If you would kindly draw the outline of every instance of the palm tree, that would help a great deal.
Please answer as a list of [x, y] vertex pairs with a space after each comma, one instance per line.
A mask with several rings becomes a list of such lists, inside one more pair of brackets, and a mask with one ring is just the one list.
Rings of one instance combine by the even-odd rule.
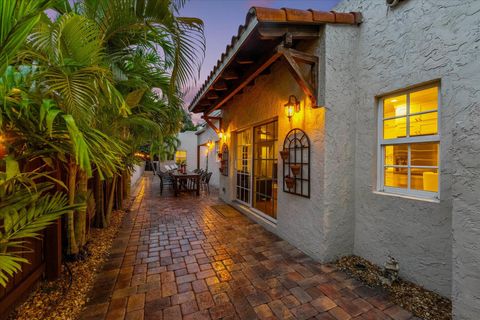
[[51, 1], [47, 0], [29, 1], [31, 0], [1, 0], [0, 5], [0, 75], [4, 73], [7, 67], [15, 56], [16, 53], [23, 45], [27, 36], [40, 19], [43, 14], [43, 11], [50, 5]]
[[[68, 0], [43, 1], [15, 0], [0, 0], [0, 14], [2, 18], [0, 34], [0, 74], [4, 75], [0, 81], [0, 131], [9, 154], [0, 164], [7, 165], [7, 170], [0, 173], [0, 206], [8, 203], [13, 207], [1, 207], [0, 221], [5, 221], [0, 236], [0, 283], [4, 284], [8, 276], [19, 270], [21, 260], [10, 249], [21, 244], [12, 234], [11, 230], [26, 230], [23, 235], [37, 236], [39, 230], [63, 213], [67, 216], [67, 255], [77, 255], [86, 240], [86, 199], [91, 192], [88, 188], [88, 179], [94, 176], [96, 201], [96, 216], [101, 227], [108, 225], [117, 188], [124, 193], [122, 185], [128, 186], [129, 170], [136, 160], [134, 154], [140, 145], [159, 145], [159, 154], [172, 153], [176, 146], [174, 135], [182, 127], [181, 90], [196, 73], [203, 57], [204, 49], [203, 25], [199, 19], [178, 17], [178, 11], [186, 1], [160, 0], [86, 0], [77, 2], [72, 6]], [[53, 184], [41, 184], [37, 181], [40, 174], [67, 191], [67, 196], [60, 193], [50, 195]], [[51, 5], [59, 16], [53, 22], [43, 11]], [[24, 188], [28, 185], [32, 191], [28, 201], [15, 203], [14, 199], [25, 197]], [[37, 168], [28, 167], [33, 159], [42, 164]], [[65, 181], [53, 179], [52, 174], [60, 178], [66, 176]], [[108, 194], [106, 203], [102, 203], [105, 190]]]

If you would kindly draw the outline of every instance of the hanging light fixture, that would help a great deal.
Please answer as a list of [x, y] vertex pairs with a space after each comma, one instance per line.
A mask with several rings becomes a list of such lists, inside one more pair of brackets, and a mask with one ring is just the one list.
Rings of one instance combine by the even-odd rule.
[[287, 103], [284, 105], [285, 111], [286, 116], [289, 118], [289, 122], [290, 121], [294, 114], [300, 111], [300, 105], [295, 95], [290, 95]]

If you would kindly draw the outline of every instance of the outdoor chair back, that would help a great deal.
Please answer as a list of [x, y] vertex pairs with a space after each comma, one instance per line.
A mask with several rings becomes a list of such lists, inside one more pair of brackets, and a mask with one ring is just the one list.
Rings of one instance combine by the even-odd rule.
[[164, 185], [173, 185], [173, 179], [169, 173], [170, 172], [164, 172], [158, 169], [157, 174], [160, 179], [160, 194], [162, 194]]
[[201, 179], [203, 184], [207, 191], [207, 194], [210, 194], [209, 188], [209, 184], [211, 177], [213, 173], [211, 172], [205, 172]]

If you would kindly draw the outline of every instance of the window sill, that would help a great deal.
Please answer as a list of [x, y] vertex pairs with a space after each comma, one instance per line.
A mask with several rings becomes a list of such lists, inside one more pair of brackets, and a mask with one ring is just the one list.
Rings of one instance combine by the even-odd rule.
[[427, 202], [432, 203], [440, 203], [440, 200], [436, 198], [430, 198], [418, 197], [410, 195], [406, 195], [402, 194], [388, 192], [382, 191], [373, 191], [373, 193], [378, 195], [385, 196], [390, 196], [407, 199], [411, 200]]

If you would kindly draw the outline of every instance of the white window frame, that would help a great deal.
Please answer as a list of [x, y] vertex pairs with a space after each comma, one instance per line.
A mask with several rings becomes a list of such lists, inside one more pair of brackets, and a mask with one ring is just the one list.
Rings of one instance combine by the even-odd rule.
[[[413, 88], [400, 91], [381, 97], [378, 104], [377, 126], [378, 130], [377, 149], [377, 191], [395, 195], [400, 195], [423, 199], [434, 200], [440, 200], [440, 195], [441, 183], [440, 174], [441, 170], [440, 165], [441, 152], [440, 141], [441, 136], [440, 133], [441, 106], [440, 101], [440, 83], [428, 84], [430, 85], [418, 86]], [[427, 142], [438, 142], [438, 166], [413, 166], [414, 168], [437, 169], [438, 177], [438, 191], [434, 192], [410, 189], [411, 179], [411, 143], [423, 143]], [[410, 137], [410, 116], [414, 116], [432, 112], [432, 110], [410, 114], [410, 93], [419, 91], [435, 87], [438, 87], [437, 106], [437, 134], [433, 135], [417, 136]], [[407, 188], [398, 188], [385, 186], [384, 168], [385, 166], [384, 159], [385, 145], [394, 145], [396, 144], [408, 144], [408, 161], [406, 166], [402, 165], [388, 165], [392, 167], [407, 168], [408, 174], [407, 181]], [[384, 139], [383, 120], [398, 118], [394, 117], [383, 118], [384, 100], [395, 96], [406, 95], [406, 133], [407, 137], [390, 139]]]
[[248, 131], [250, 132], [250, 144], [251, 148], [253, 149], [253, 132], [253, 128], [244, 128], [246, 129], [237, 130], [235, 133], [235, 140], [234, 144], [235, 146], [235, 150], [234, 154], [235, 156], [234, 160], [235, 176], [235, 201], [248, 206], [251, 207], [252, 201], [252, 187], [253, 165], [252, 160], [253, 154], [253, 150], [251, 150], [250, 152], [251, 154], [247, 161], [249, 161], [249, 189], [248, 187], [249, 195], [249, 201], [247, 202], [237, 198], [238, 178], [238, 162], [239, 158], [238, 145], [238, 134]]

